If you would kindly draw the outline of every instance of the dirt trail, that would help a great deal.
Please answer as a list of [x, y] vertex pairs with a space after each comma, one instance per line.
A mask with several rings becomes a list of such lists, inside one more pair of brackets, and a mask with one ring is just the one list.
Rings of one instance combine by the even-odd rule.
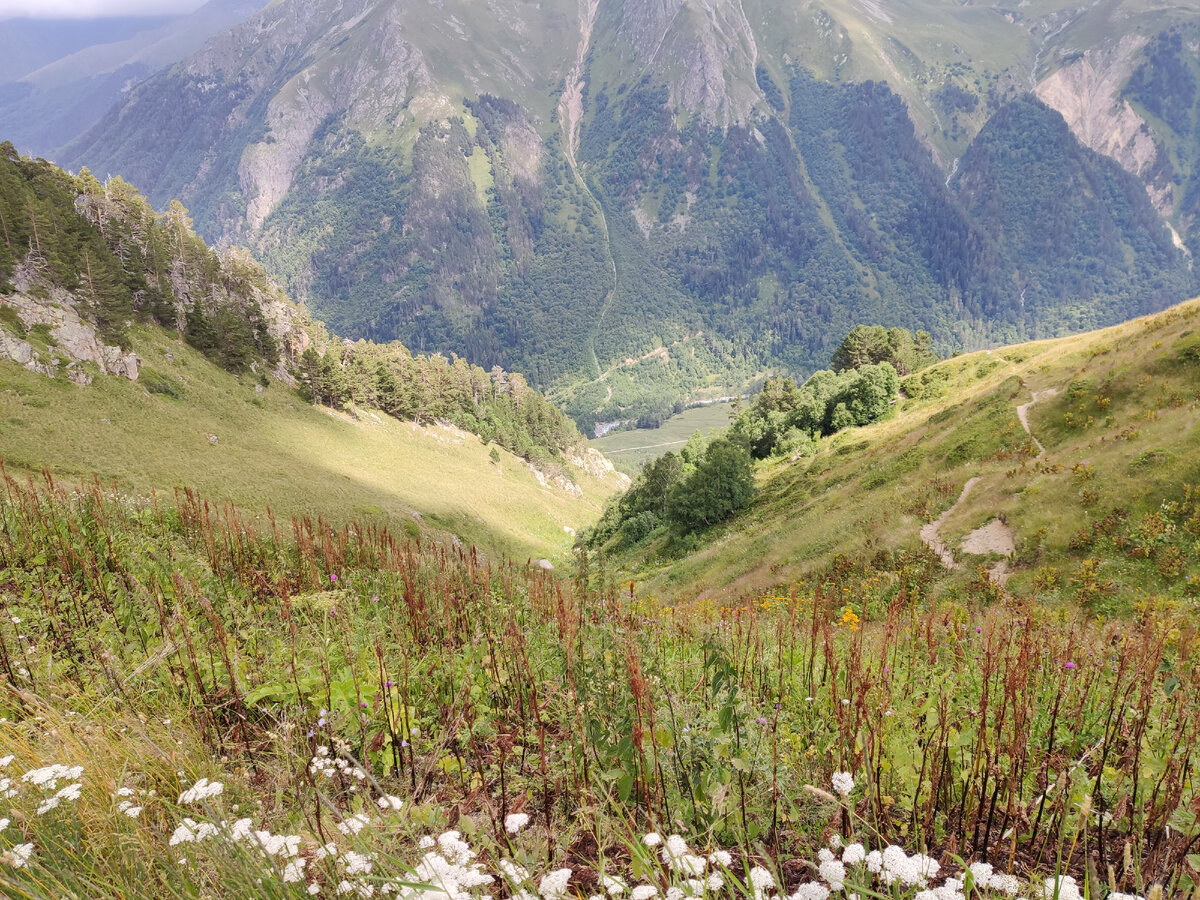
[[1059, 393], [1058, 389], [1052, 388], [1034, 392], [1030, 401], [1017, 407], [1016, 412], [1021, 425], [1033, 441], [1037, 448], [1039, 457], [1045, 453], [1045, 448], [1031, 431], [1028, 420], [1028, 409], [1041, 400], [1051, 398]]
[[940, 559], [945, 568], [953, 570], [961, 568], [961, 564], [956, 561], [950, 548], [940, 540], [938, 530], [944, 520], [954, 512], [964, 501], [976, 483], [980, 480], [980, 476], [974, 476], [967, 481], [960, 495], [953, 505], [942, 513], [936, 520], [925, 525], [920, 532], [921, 539]]
[[[1015, 551], [1015, 534], [1001, 519], [995, 519], [969, 533], [962, 542], [963, 551], [972, 555], [986, 555], [992, 552], [1010, 557]], [[967, 481], [958, 499], [934, 521], [923, 526], [920, 532], [920, 538], [939, 558], [946, 569], [955, 570], [962, 568], [962, 564], [955, 560], [953, 552], [940, 538], [939, 529], [945, 520], [961, 505], [980, 478], [976, 476]], [[1052, 388], [1033, 392], [1031, 400], [1016, 408], [1018, 420], [1037, 448], [1039, 457], [1045, 453], [1045, 448], [1032, 433], [1028, 420], [1028, 410], [1039, 401], [1055, 396], [1059, 393], [1058, 389]], [[991, 569], [992, 579], [1002, 582], [1007, 578], [1007, 564], [1001, 560]]]

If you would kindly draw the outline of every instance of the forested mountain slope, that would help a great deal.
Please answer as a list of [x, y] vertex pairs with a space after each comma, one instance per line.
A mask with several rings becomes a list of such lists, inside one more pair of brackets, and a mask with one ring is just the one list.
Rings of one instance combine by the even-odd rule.
[[[335, 7], [309, 0], [280, 0], [142, 85], [64, 155], [66, 162], [120, 173], [145, 186], [156, 204], [180, 196], [209, 241], [251, 244], [273, 274], [341, 333], [463, 354], [474, 363], [522, 370], [588, 430], [596, 420], [635, 418], [692, 397], [731, 393], [770, 370], [812, 371], [853, 324], [869, 322], [927, 328], [944, 351], [1096, 327], [1166, 306], [1194, 294], [1195, 276], [1168, 226], [1187, 236], [1191, 214], [1166, 194], [1147, 159], [1191, 159], [1186, 78], [1167, 127], [1138, 95], [1155, 96], [1159, 70], [1190, 69], [1189, 5], [1152, 9], [1136, 2], [1072, 8], [1043, 4], [1011, 10], [940, 3], [798, 5], [722, 0], [703, 14], [682, 2], [521, 3], [412, 5], [386, 0], [350, 0]], [[1053, 88], [1087, 62], [1091, 107], [1071, 106], [1079, 91]], [[1114, 102], [1125, 126], [1135, 118], [1139, 140], [1109, 126]]]

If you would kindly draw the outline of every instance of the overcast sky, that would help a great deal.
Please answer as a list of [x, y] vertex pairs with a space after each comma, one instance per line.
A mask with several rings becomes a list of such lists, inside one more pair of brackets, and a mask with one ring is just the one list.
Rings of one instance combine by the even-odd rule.
[[16, 17], [55, 18], [87, 18], [134, 15], [162, 15], [191, 12], [204, 4], [205, 0], [0, 0], [0, 20]]

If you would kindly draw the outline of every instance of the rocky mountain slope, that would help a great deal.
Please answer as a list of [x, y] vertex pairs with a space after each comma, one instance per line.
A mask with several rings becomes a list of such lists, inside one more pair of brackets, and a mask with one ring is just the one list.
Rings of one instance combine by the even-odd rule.
[[273, 273], [340, 332], [462, 353], [477, 364], [522, 369], [582, 425], [665, 410], [683, 398], [730, 392], [772, 368], [799, 371], [817, 366], [851, 325], [867, 321], [928, 328], [944, 351], [1092, 327], [1163, 307], [1195, 292], [1187, 248], [1199, 250], [1188, 205], [1196, 98], [1181, 75], [1196, 68], [1190, 4], [1151, 8], [1135, 1], [1073, 8], [1039, 2], [1010, 10], [931, 2], [886, 7], [872, 3], [681, 2], [553, 0], [535, 10], [520, 3], [411, 5], [388, 0], [279, 0], [142, 85], [63, 156], [67, 162], [126, 174], [160, 203], [179, 195], [210, 241], [251, 244]]

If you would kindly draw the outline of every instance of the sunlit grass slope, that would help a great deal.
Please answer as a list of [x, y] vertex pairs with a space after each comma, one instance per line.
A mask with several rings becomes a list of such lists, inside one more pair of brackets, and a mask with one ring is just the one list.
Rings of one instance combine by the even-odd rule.
[[31, 373], [9, 362], [0, 363], [0, 457], [10, 471], [47, 469], [60, 481], [97, 478], [133, 491], [170, 491], [177, 485], [193, 487], [212, 500], [231, 501], [251, 512], [262, 513], [268, 505], [278, 515], [320, 515], [331, 521], [391, 521], [445, 540], [451, 534], [491, 552], [565, 559], [573, 539], [568, 531], [593, 521], [605, 497], [619, 487], [615, 479], [600, 481], [577, 469], [571, 473], [582, 492], [542, 484], [524, 461], [465, 432], [437, 426], [423, 427], [364, 410], [357, 419], [311, 407], [285, 384], [273, 382], [259, 393], [254, 376], [234, 377], [206, 361], [187, 346], [153, 329], [138, 329], [134, 348], [145, 363], [140, 382], [98, 375], [88, 387]]
[[[893, 560], [905, 552], [924, 552], [920, 529], [949, 509], [938, 535], [961, 565], [948, 579], [951, 590], [983, 585], [980, 566], [995, 568], [1002, 554], [964, 552], [962, 539], [978, 527], [1007, 524], [1016, 550], [991, 580], [1012, 590], [1034, 592], [1043, 602], [1078, 601], [1099, 615], [1126, 610], [1146, 595], [1193, 596], [1200, 592], [1200, 520], [1197, 499], [1187, 486], [1200, 485], [1200, 301], [1193, 300], [1164, 312], [1101, 331], [970, 354], [946, 361], [907, 379], [895, 414], [887, 421], [824, 439], [815, 457], [768, 461], [758, 473], [759, 497], [748, 512], [708, 535], [698, 553], [672, 560], [661, 542], [649, 550], [646, 591], [670, 598], [740, 598], [829, 571], [836, 559]], [[1043, 454], [1018, 422], [1017, 407], [1030, 402], [1037, 391], [1041, 399], [1026, 410], [1031, 431], [1045, 449]], [[962, 503], [955, 504], [969, 478], [980, 477]]]

